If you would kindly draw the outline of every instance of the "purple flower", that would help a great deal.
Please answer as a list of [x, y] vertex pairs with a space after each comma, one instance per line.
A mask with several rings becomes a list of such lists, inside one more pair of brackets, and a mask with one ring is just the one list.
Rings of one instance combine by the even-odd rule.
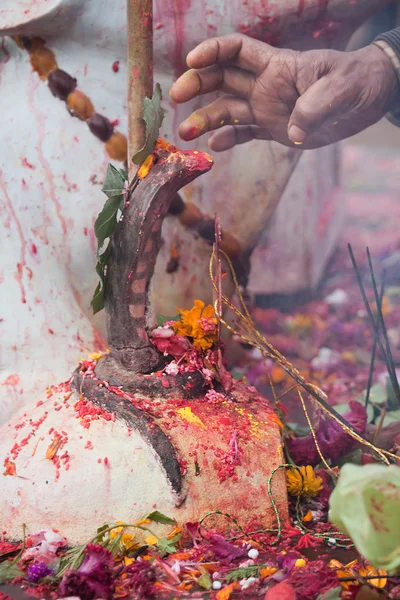
[[42, 562], [35, 562], [28, 567], [27, 576], [28, 581], [32, 583], [37, 583], [39, 580], [48, 575], [53, 574], [53, 571], [48, 567], [46, 563]]
[[[347, 454], [351, 451], [356, 442], [331, 416], [320, 413], [316, 415], [319, 422], [314, 429], [321, 452], [325, 459], [334, 461]], [[317, 465], [321, 460], [311, 433], [304, 437], [288, 439], [287, 446], [292, 460], [298, 465]], [[367, 414], [366, 410], [362, 404], [358, 402], [353, 401], [349, 403], [350, 411], [344, 415], [344, 419], [355, 428], [358, 433], [364, 433], [367, 422]]]
[[106, 600], [112, 600], [114, 589], [114, 582], [112, 573], [113, 559], [111, 552], [99, 545], [92, 544], [88, 544], [85, 550], [85, 557], [83, 562], [77, 571], [67, 571], [62, 580], [58, 592], [60, 597], [65, 597], [76, 596], [83, 600], [95, 600], [99, 598]]
[[248, 548], [244, 547], [239, 548], [224, 539], [221, 535], [217, 534], [211, 534], [208, 539], [209, 543], [209, 549], [214, 553], [217, 558], [224, 559], [229, 563], [238, 558], [243, 558], [241, 557], [247, 556], [247, 552]]

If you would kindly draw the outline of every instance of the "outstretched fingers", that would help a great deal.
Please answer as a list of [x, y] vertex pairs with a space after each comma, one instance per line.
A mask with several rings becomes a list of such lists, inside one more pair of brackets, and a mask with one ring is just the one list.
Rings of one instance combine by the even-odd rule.
[[182, 122], [179, 128], [179, 135], [183, 140], [188, 141], [195, 139], [207, 132], [215, 130], [227, 125], [246, 125], [255, 124], [255, 119], [248, 101], [232, 96], [223, 96], [207, 106], [196, 111], [192, 115]]
[[209, 141], [209, 146], [212, 151], [221, 152], [232, 148], [237, 145], [246, 143], [254, 139], [265, 140], [272, 140], [273, 138], [267, 129], [259, 127], [255, 125], [235, 125], [231, 126], [226, 126], [214, 133], [214, 134]]
[[279, 51], [274, 48], [264, 43], [240, 34], [231, 34], [206, 40], [200, 44], [189, 53], [187, 57], [187, 63], [190, 68], [198, 69], [217, 64], [233, 64], [240, 68], [256, 74], [260, 73], [266, 66], [271, 55]]
[[196, 70], [192, 69], [184, 73], [173, 85], [170, 91], [170, 95], [173, 101], [177, 103], [183, 103], [193, 99], [197, 96], [216, 91], [220, 91], [244, 98], [249, 98], [255, 83], [255, 77], [250, 73], [233, 66], [212, 65], [208, 67]]

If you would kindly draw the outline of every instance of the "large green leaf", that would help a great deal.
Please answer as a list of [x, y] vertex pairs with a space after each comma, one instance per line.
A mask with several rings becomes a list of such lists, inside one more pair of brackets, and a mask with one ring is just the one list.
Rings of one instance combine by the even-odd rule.
[[[91, 304], [94, 314], [100, 311], [104, 308], [104, 295], [105, 269], [111, 253], [111, 239], [118, 222], [118, 211], [122, 211], [125, 199], [125, 183], [127, 180], [127, 173], [123, 170], [119, 170], [110, 163], [107, 168], [107, 172], [102, 191], [106, 194], [108, 198], [104, 205], [95, 222], [94, 229], [98, 245], [96, 271], [100, 279], [93, 296]], [[106, 248], [102, 253], [104, 242], [108, 239], [110, 240]]]
[[127, 180], [127, 173], [125, 170], [121, 170], [117, 169], [114, 165], [108, 164], [105, 180], [103, 184], [102, 191], [106, 194], [108, 198], [121, 194], [124, 189], [124, 185]]
[[155, 147], [156, 142], [159, 136], [159, 133], [164, 116], [164, 111], [161, 107], [162, 93], [160, 85], [156, 84], [154, 93], [152, 99], [146, 98], [144, 99], [143, 116], [146, 126], [146, 140], [144, 146], [134, 155], [132, 159], [135, 164], [142, 164], [148, 155], [152, 153]]
[[400, 566], [400, 468], [394, 465], [388, 466], [377, 464], [372, 464], [361, 466], [346, 464], [341, 470], [338, 483], [330, 498], [330, 520], [342, 531], [346, 532], [352, 539], [358, 551], [376, 568], [383, 568], [389, 571], [393, 570]]
[[107, 238], [111, 237], [115, 230], [117, 223], [117, 216], [121, 201], [121, 194], [115, 196], [109, 197], [97, 218], [94, 227], [95, 234], [97, 238], [99, 247], [100, 249]]

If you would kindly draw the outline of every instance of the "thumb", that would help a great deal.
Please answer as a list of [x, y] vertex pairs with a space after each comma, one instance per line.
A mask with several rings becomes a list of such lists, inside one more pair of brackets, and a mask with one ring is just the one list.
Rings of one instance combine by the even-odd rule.
[[288, 124], [288, 136], [290, 140], [296, 144], [301, 144], [306, 141], [309, 136], [321, 127], [323, 123], [330, 119], [334, 120], [337, 115], [341, 112], [348, 103], [348, 98], [341, 86], [335, 86], [334, 78], [331, 76], [324, 76], [307, 89], [297, 100]]

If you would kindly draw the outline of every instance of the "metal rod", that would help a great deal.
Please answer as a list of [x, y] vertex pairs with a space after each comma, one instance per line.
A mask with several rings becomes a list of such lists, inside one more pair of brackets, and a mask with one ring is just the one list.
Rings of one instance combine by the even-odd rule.
[[133, 179], [138, 167], [132, 161], [132, 156], [143, 147], [146, 136], [145, 124], [143, 120], [143, 108], [145, 96], [151, 98], [153, 93], [153, 0], [128, 0], [127, 7], [128, 51], [128, 164], [129, 180]]

